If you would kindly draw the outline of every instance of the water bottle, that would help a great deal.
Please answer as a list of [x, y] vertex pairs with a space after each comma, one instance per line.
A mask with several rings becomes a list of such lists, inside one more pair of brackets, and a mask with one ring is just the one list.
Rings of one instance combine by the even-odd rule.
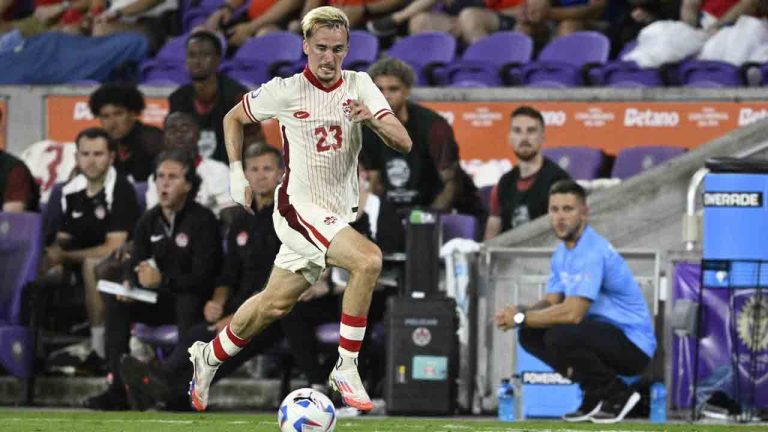
[[652, 385], [650, 389], [650, 423], [666, 423], [666, 392], [664, 383], [657, 382]]
[[498, 420], [505, 422], [511, 422], [515, 420], [515, 406], [514, 389], [510, 383], [510, 379], [502, 379], [501, 384], [498, 390]]

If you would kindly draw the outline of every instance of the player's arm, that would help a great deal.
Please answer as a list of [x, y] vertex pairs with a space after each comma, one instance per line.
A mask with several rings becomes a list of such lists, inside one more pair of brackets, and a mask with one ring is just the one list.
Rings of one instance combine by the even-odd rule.
[[244, 174], [242, 162], [243, 138], [243, 131], [244, 125], [256, 122], [246, 112], [242, 103], [237, 103], [225, 116], [223, 122], [225, 145], [229, 161], [230, 173], [230, 194], [233, 200], [244, 207], [247, 211], [251, 211], [250, 206], [253, 196], [250, 187]]
[[393, 115], [386, 115], [378, 119], [372, 116], [364, 123], [373, 130], [382, 140], [387, 146], [401, 153], [409, 153], [412, 146], [412, 141], [407, 131], [402, 123]]

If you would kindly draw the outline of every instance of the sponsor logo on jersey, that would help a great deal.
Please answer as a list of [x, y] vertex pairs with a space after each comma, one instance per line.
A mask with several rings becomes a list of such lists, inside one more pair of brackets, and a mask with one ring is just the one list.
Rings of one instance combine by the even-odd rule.
[[300, 110], [293, 113], [293, 116], [298, 119], [305, 119], [311, 116], [309, 112]]
[[327, 225], [332, 225], [336, 223], [337, 222], [337, 218], [334, 216], [327, 216], [326, 218], [325, 216], [324, 223]]
[[99, 206], [95, 208], [94, 213], [95, 217], [100, 220], [104, 219], [105, 218], [107, 213], [105, 208], [103, 206]]
[[248, 240], [248, 233], [245, 231], [241, 231], [237, 236], [236, 240], [237, 244], [241, 247], [245, 246]]
[[187, 247], [189, 242], [189, 240], [188, 236], [184, 233], [179, 233], [175, 238], [175, 242], [178, 247], [183, 248]]

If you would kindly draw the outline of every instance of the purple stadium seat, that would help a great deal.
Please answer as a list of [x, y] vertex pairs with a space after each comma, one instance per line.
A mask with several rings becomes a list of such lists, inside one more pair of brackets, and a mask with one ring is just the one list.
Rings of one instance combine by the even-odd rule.
[[493, 189], [495, 185], [490, 185], [479, 188], [478, 192], [486, 210], [490, 210], [491, 200], [491, 194]]
[[533, 49], [532, 40], [527, 35], [517, 32], [506, 31], [494, 33], [479, 40], [467, 48], [460, 60], [442, 69], [435, 71], [436, 83], [442, 85], [449, 84], [455, 87], [497, 87], [508, 83], [506, 78], [507, 72], [510, 68], [517, 67], [530, 61]]
[[31, 328], [22, 325], [22, 300], [25, 287], [35, 279], [42, 250], [42, 215], [35, 213], [0, 213], [0, 365], [13, 376], [24, 379], [31, 377], [33, 372], [34, 348], [34, 333]]
[[137, 182], [133, 184], [133, 185], [138, 201], [140, 209], [140, 213], [143, 214], [146, 210], [146, 194], [148, 187], [148, 182]]
[[570, 175], [575, 180], [591, 180], [599, 177], [605, 159], [602, 151], [598, 149], [583, 147], [559, 147], [555, 148], [547, 148], [543, 150], [543, 155], [548, 159], [556, 163]]
[[589, 75], [593, 85], [607, 86], [621, 88], [635, 88], [658, 87], [664, 86], [664, 80], [660, 70], [655, 68], [641, 68], [635, 62], [622, 60], [623, 56], [632, 51], [637, 45], [637, 41], [633, 40], [626, 44], [618, 55], [616, 60], [608, 63], [601, 67], [597, 67], [589, 71]]
[[520, 71], [522, 81], [529, 86], [549, 87], [564, 86], [581, 86], [586, 84], [583, 78], [583, 69], [606, 63], [610, 50], [610, 42], [605, 36], [599, 33], [590, 31], [582, 31], [559, 37], [550, 42], [540, 53], [536, 61], [523, 66]]
[[379, 39], [365, 31], [354, 30], [350, 32], [350, 49], [344, 61], [343, 68], [349, 70], [362, 71], [366, 71], [370, 65], [377, 60], [379, 53]]
[[224, 4], [224, 0], [202, 0], [196, 5], [188, 8], [182, 12], [180, 10], [180, 14], [182, 18], [182, 32], [188, 32], [198, 25], [203, 24], [210, 14], [211, 14]]
[[387, 54], [391, 57], [399, 59], [413, 67], [417, 74], [417, 85], [422, 86], [430, 85], [432, 81], [432, 70], [454, 60], [456, 52], [456, 39], [448, 33], [440, 32], [425, 32], [400, 39], [391, 47]]
[[189, 78], [185, 63], [185, 57], [186, 53], [185, 46], [188, 35], [183, 35], [169, 39], [166, 43], [158, 52], [156, 56], [143, 62], [140, 67], [140, 74], [142, 83], [145, 83], [160, 80], [166, 80], [178, 84], [184, 84], [188, 82]]
[[693, 60], [688, 60], [680, 64], [679, 69], [679, 74], [682, 84], [687, 87], [704, 88], [736, 87], [740, 87], [745, 85], [740, 68], [729, 63], [717, 61]]
[[175, 345], [178, 340], [178, 328], [174, 325], [167, 325], [151, 326], [140, 323], [135, 323], [132, 328], [131, 334], [142, 342], [154, 346], [162, 346], [166, 347]]
[[686, 149], [680, 147], [668, 146], [648, 146], [629, 148], [620, 151], [615, 160], [611, 175], [614, 178], [626, 179], [652, 167], [660, 164], [668, 160], [684, 153]]
[[441, 216], [442, 224], [442, 241], [445, 243], [455, 238], [461, 238], [475, 240], [478, 234], [478, 222], [475, 216], [463, 214], [444, 214]]
[[302, 38], [294, 33], [286, 32], [276, 32], [249, 39], [236, 53], [233, 59], [223, 64], [221, 70], [232, 78], [253, 83], [257, 85], [263, 84], [275, 76], [286, 76], [291, 74], [287, 71], [292, 71], [296, 63], [300, 62], [303, 56], [302, 45]]

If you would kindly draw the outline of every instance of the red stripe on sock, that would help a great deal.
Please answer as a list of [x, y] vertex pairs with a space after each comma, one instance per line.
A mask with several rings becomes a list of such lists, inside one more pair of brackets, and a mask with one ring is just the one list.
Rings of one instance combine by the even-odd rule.
[[339, 342], [340, 347], [348, 351], [353, 352], [359, 352], [362, 344], [362, 340], [354, 341], [356, 340], [351, 340], [347, 339], [340, 335]]
[[226, 329], [226, 333], [229, 338], [237, 347], [241, 348], [248, 344], [249, 340], [242, 339], [235, 335], [231, 330], [230, 325], [228, 325], [224, 328]]
[[219, 335], [213, 339], [212, 343], [214, 356], [220, 361], [223, 362], [229, 359], [230, 357], [223, 348], [219, 339]]
[[367, 327], [367, 317], [363, 316], [356, 316], [348, 315], [342, 312], [341, 323], [353, 327]]

